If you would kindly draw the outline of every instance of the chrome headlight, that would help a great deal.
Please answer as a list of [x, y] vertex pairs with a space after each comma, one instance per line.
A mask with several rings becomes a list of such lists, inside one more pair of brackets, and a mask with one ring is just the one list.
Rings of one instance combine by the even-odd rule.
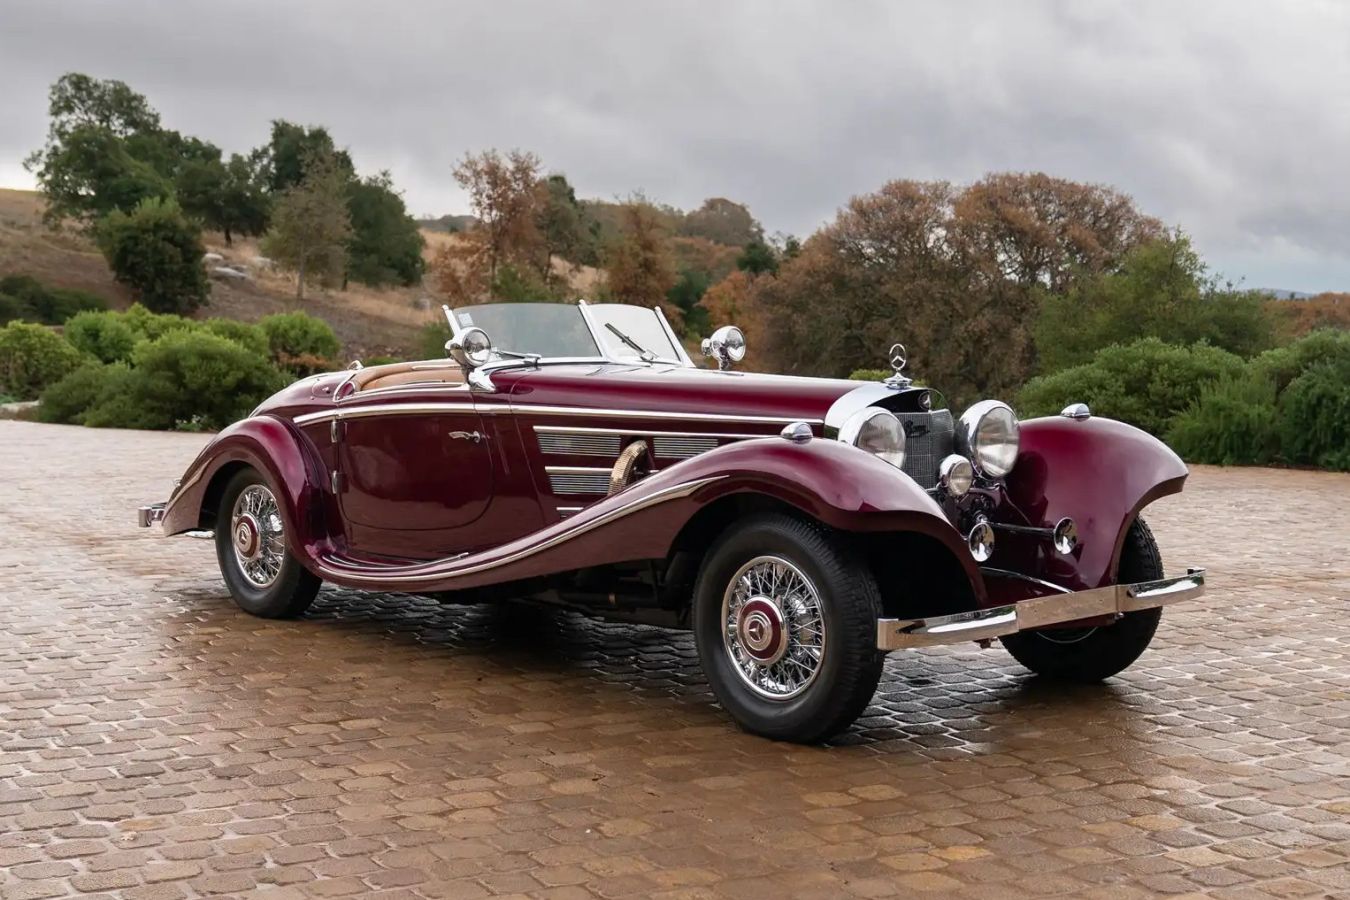
[[970, 458], [979, 472], [989, 477], [1000, 478], [1008, 474], [1016, 463], [1020, 440], [1019, 425], [1016, 415], [1007, 404], [993, 400], [985, 400], [972, 405], [960, 418], [956, 432], [957, 449]]
[[905, 434], [901, 423], [893, 413], [880, 407], [867, 407], [851, 415], [840, 428], [838, 439], [875, 455], [897, 468], [903, 466], [905, 446]]

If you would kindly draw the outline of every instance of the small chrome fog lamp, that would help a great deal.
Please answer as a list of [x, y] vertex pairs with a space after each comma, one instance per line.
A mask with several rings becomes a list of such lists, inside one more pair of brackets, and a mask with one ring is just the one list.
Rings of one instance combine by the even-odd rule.
[[1053, 544], [1058, 552], [1066, 555], [1071, 553], [1078, 546], [1078, 530], [1075, 522], [1072, 518], [1066, 517], [1059, 520], [1054, 527], [1052, 535]]
[[703, 355], [716, 359], [719, 369], [728, 369], [731, 365], [744, 359], [746, 352], [746, 341], [743, 333], [738, 327], [728, 325], [717, 329], [709, 338], [704, 339], [701, 345]]
[[954, 497], [964, 496], [972, 486], [974, 474], [972, 465], [969, 460], [958, 454], [952, 454], [943, 459], [939, 467], [939, 482], [944, 491]]
[[447, 342], [446, 348], [452, 358], [467, 370], [479, 368], [490, 361], [492, 353], [492, 343], [486, 332], [480, 327], [469, 327]]
[[993, 553], [995, 545], [995, 534], [993, 528], [985, 519], [980, 518], [967, 535], [967, 543], [972, 556], [977, 562], [984, 562], [990, 559]]

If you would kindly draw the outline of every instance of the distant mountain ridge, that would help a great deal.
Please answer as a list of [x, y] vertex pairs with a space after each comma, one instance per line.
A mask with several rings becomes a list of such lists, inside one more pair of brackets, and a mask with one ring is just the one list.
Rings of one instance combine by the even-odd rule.
[[1306, 300], [1318, 295], [1318, 293], [1297, 291], [1284, 289], [1268, 288], [1255, 288], [1254, 292], [1266, 295], [1274, 299], [1281, 300]]

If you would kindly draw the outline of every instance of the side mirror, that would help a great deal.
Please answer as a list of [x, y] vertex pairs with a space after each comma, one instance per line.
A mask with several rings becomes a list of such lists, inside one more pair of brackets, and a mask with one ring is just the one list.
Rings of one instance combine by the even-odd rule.
[[491, 360], [492, 352], [492, 343], [486, 332], [480, 327], [469, 327], [445, 344], [447, 352], [457, 363], [468, 372], [484, 365]]
[[744, 359], [746, 352], [746, 341], [743, 333], [737, 326], [723, 326], [715, 331], [710, 337], [703, 340], [701, 347], [704, 356], [716, 359], [720, 370], [730, 369], [731, 365]]

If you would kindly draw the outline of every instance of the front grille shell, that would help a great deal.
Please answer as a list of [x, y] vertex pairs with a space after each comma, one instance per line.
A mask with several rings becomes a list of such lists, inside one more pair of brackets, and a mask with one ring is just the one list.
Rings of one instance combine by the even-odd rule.
[[938, 469], [942, 459], [954, 452], [954, 419], [949, 409], [924, 412], [896, 412], [906, 434], [905, 456], [902, 470], [926, 490], [936, 487], [938, 482]]

